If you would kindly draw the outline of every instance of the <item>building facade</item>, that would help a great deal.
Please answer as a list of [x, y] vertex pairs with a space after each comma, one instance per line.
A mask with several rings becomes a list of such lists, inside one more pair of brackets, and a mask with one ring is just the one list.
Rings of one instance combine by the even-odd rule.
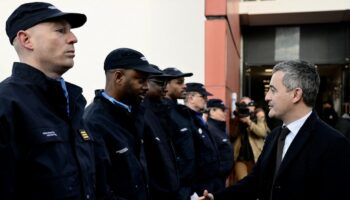
[[322, 112], [322, 101], [332, 101], [335, 109], [339, 115], [349, 111], [350, 91], [350, 72], [349, 68], [350, 56], [350, 25], [350, 0], [333, 1], [329, 0], [295, 0], [291, 1], [285, 0], [255, 1], [221, 0], [206, 0], [206, 6], [205, 61], [205, 81], [207, 86], [215, 95], [225, 100], [226, 104], [231, 105], [232, 97], [250, 96], [261, 106], [266, 106], [264, 98], [268, 88], [272, 67], [277, 63], [284, 60], [297, 59], [309, 61], [317, 65], [321, 78], [321, 85], [315, 111]]

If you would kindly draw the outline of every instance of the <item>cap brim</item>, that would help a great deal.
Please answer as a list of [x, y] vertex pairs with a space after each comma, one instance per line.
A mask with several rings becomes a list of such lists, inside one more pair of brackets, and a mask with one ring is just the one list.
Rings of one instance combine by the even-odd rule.
[[168, 80], [174, 79], [174, 76], [170, 75], [158, 74], [160, 75], [157, 74], [153, 74], [155, 75], [150, 75], [149, 78], [161, 79], [165, 80], [163, 79]]
[[86, 23], [87, 19], [86, 15], [78, 13], [68, 13], [60, 12], [47, 17], [39, 22], [39, 23], [41, 22], [53, 20], [57, 19], [61, 19], [61, 18], [66, 20], [71, 26], [71, 28], [76, 28], [80, 27]]
[[139, 71], [145, 73], [159, 75], [161, 75], [163, 72], [154, 68], [149, 65], [139, 65], [135, 66], [131, 66], [130, 69], [135, 69], [133, 70]]
[[213, 96], [213, 94], [207, 91], [205, 91], [206, 94], [204, 95], [209, 96]]
[[229, 108], [223, 105], [219, 105], [217, 106], [207, 106], [207, 108], [216, 108], [227, 109]]
[[184, 74], [174, 75], [174, 78], [186, 77], [190, 77], [193, 76], [193, 73], [182, 73]]

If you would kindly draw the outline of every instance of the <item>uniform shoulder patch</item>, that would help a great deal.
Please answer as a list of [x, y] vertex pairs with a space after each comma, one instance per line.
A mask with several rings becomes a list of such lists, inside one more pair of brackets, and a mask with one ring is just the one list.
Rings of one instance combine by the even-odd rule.
[[88, 141], [90, 140], [90, 137], [86, 131], [87, 130], [81, 129], [80, 128], [79, 132], [83, 140]]

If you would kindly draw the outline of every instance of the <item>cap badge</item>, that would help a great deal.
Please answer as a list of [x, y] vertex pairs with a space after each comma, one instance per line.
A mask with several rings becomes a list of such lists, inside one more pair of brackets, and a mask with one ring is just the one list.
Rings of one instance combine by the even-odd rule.
[[54, 6], [48, 6], [48, 8], [53, 10], [57, 10], [58, 9]]

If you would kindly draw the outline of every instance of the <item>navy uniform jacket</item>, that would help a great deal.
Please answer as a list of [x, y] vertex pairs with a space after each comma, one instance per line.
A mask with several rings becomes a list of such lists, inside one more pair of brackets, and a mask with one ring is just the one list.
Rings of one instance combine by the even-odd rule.
[[28, 65], [21, 63], [15, 63], [13, 67], [12, 76], [3, 81], [0, 86], [0, 199], [9, 200], [19, 199], [48, 200], [68, 199], [73, 200], [94, 199], [94, 161], [92, 136], [84, 130], [82, 119], [83, 110], [86, 103], [80, 87], [67, 83], [66, 84], [69, 95], [70, 116], [67, 115], [67, 102], [59, 82], [47, 77], [40, 71]]
[[172, 122], [175, 128], [172, 137], [173, 142], [176, 154], [177, 161], [180, 178], [180, 189], [178, 199], [183, 200], [189, 199], [193, 192], [192, 188], [194, 181], [196, 172], [195, 163], [195, 152], [193, 140], [193, 135], [195, 131], [193, 122], [187, 107], [183, 105], [177, 104], [177, 102], [165, 97], [164, 102], [168, 107], [169, 105], [171, 122]]
[[150, 199], [164, 199], [168, 200], [175, 199], [180, 183], [174, 146], [171, 137], [173, 129], [171, 126], [168, 107], [160, 102], [153, 101], [146, 97], [143, 103], [141, 104], [144, 108], [144, 113], [142, 117], [144, 121], [144, 142], [148, 173], [149, 177], [150, 193]]
[[269, 200], [272, 193], [272, 200], [304, 200], [315, 199], [319, 200], [342, 199], [349, 199], [350, 161], [350, 143], [343, 135], [319, 119], [314, 111], [303, 125], [294, 139], [284, 157], [274, 183], [272, 186], [277, 147], [277, 140], [279, 133], [279, 129], [275, 129], [267, 136], [264, 148], [252, 173], [240, 181], [235, 185], [221, 192], [214, 194], [215, 200], [224, 200], [228, 199], [247, 200]]
[[225, 185], [226, 179], [231, 173], [232, 172], [234, 159], [233, 150], [232, 144], [226, 131], [226, 123], [225, 121], [221, 121], [215, 120], [209, 117], [207, 122], [209, 131], [210, 131], [215, 142], [219, 152], [220, 168], [220, 172], [219, 172], [222, 179], [222, 184], [220, 190], [225, 188]]
[[193, 139], [195, 147], [196, 155], [196, 178], [194, 186], [194, 191], [199, 195], [203, 193], [204, 189], [206, 189], [209, 191], [217, 191], [223, 188], [221, 183], [222, 179], [220, 175], [220, 166], [219, 153], [215, 142], [213, 138], [211, 133], [210, 133], [207, 125], [198, 113], [190, 109], [189, 108], [194, 124], [196, 130], [193, 135]]
[[104, 199], [107, 195], [109, 198], [112, 191], [117, 198], [135, 200], [144, 200], [148, 199], [148, 190], [147, 179], [144, 162], [143, 148], [142, 139], [135, 125], [135, 118], [126, 109], [114, 104], [102, 96], [101, 91], [97, 91], [93, 103], [88, 106], [84, 114], [84, 118], [88, 131], [94, 134], [96, 139], [99, 144], [99, 150], [103, 151], [103, 146], [105, 146], [107, 153], [100, 152], [96, 152], [98, 161], [97, 166], [97, 176], [98, 192], [99, 198]]

